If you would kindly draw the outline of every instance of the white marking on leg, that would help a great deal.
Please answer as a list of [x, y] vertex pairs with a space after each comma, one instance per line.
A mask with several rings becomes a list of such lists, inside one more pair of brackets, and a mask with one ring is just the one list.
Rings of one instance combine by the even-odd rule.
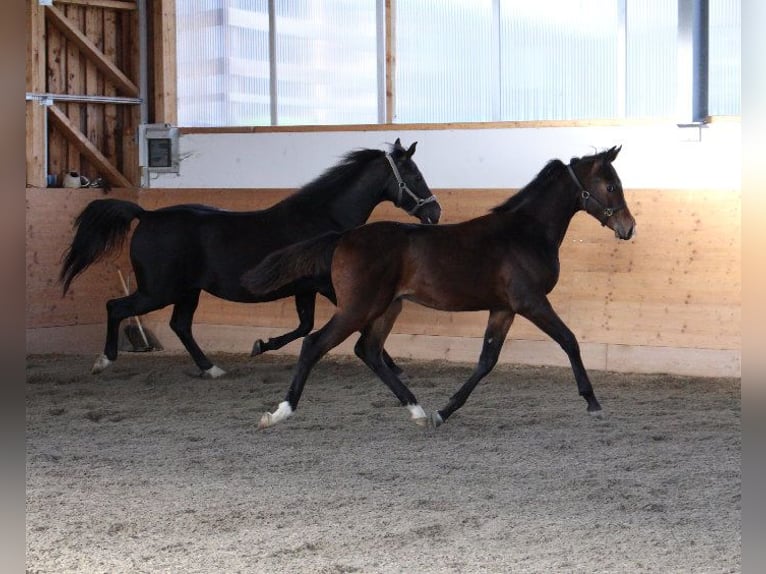
[[290, 417], [294, 412], [288, 401], [283, 401], [278, 406], [277, 410], [273, 413], [265, 413], [261, 418], [257, 427], [260, 429], [266, 428], [274, 425]]
[[202, 372], [203, 378], [215, 379], [220, 377], [226, 374], [226, 372], [218, 367], [214, 365], [212, 367]]
[[96, 374], [101, 372], [109, 366], [113, 362], [107, 358], [105, 354], [101, 354], [96, 360], [91, 370], [91, 373]]
[[427, 425], [427, 416], [425, 412], [419, 404], [411, 404], [406, 406], [411, 414], [411, 419], [417, 424], [423, 426]]

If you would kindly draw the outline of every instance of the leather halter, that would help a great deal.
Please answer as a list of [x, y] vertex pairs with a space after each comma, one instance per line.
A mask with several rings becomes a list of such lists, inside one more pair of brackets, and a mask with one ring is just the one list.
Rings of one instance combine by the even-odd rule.
[[433, 202], [438, 202], [437, 198], [433, 194], [426, 198], [420, 198], [413, 192], [411, 190], [401, 176], [393, 158], [389, 153], [385, 153], [385, 156], [391, 167], [394, 175], [398, 183], [398, 192], [397, 199], [395, 203], [396, 207], [401, 207], [403, 193], [408, 194], [415, 202], [413, 207], [405, 212], [409, 215], [413, 215], [426, 204]]
[[[624, 203], [616, 207], [610, 207], [606, 206], [601, 202], [590, 192], [583, 187], [579, 179], [574, 172], [571, 164], [567, 164], [567, 170], [580, 191], [580, 197], [582, 201], [582, 209], [594, 216], [601, 222], [602, 226], [605, 226], [607, 221], [617, 212], [625, 208], [626, 204]], [[589, 211], [587, 207], [589, 201], [595, 203], [601, 211], [600, 214]]]

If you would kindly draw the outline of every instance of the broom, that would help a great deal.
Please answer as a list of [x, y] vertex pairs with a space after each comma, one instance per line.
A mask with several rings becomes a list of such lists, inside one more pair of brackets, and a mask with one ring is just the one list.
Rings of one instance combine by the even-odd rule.
[[[152, 333], [145, 330], [138, 316], [132, 316], [133, 320], [135, 321], [135, 325], [128, 324], [124, 328], [124, 333], [134, 352], [145, 352], [155, 350], [162, 350], [162, 347]], [[130, 294], [129, 288], [120, 269], [116, 268], [122, 286], [126, 296]]]

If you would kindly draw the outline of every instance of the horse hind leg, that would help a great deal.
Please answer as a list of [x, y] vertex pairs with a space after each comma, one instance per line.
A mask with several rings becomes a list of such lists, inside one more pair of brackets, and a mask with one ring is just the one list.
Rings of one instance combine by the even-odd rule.
[[185, 295], [175, 303], [170, 321], [170, 327], [177, 336], [200, 370], [202, 377], [215, 379], [227, 374], [224, 370], [213, 364], [201, 349], [194, 338], [192, 332], [193, 317], [198, 305], [200, 294], [198, 290]]
[[395, 369], [398, 369], [391, 358], [383, 347], [386, 340], [402, 308], [401, 300], [397, 300], [392, 303], [384, 313], [365, 328], [354, 348], [355, 353], [381, 380], [394, 394], [403, 406], [407, 407], [411, 415], [411, 419], [417, 424], [423, 426], [428, 425], [428, 417], [409, 388], [401, 381]]
[[284, 400], [273, 413], [264, 413], [258, 424], [259, 429], [270, 427], [290, 417], [297, 408], [300, 399], [307, 379], [315, 364], [330, 350], [342, 342], [362, 326], [357, 321], [347, 320], [336, 313], [324, 327], [304, 338], [301, 350], [290, 387]]
[[506, 336], [515, 316], [513, 312], [508, 310], [491, 311], [484, 336], [482, 349], [477, 366], [470, 377], [450, 399], [445, 408], [433, 413], [430, 422], [435, 427], [441, 426], [456, 410], [462, 407], [479, 382], [493, 369], [496, 364]]
[[299, 338], [304, 337], [310, 333], [314, 325], [314, 321], [316, 301], [316, 292], [297, 294], [294, 299], [297, 313], [299, 318], [299, 324], [296, 329], [283, 335], [269, 339], [265, 341], [258, 339], [254, 344], [251, 352], [251, 356], [256, 356], [265, 352], [279, 349], [293, 341]]
[[137, 291], [130, 295], [109, 300], [106, 304], [107, 316], [107, 326], [106, 339], [103, 353], [96, 360], [91, 370], [94, 375], [104, 371], [118, 357], [119, 326], [124, 319], [134, 316], [142, 315], [163, 306], [144, 294]]

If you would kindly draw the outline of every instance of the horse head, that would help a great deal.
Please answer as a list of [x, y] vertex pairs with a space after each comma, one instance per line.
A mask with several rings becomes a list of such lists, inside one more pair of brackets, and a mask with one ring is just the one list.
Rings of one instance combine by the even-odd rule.
[[625, 201], [621, 181], [612, 164], [621, 150], [621, 146], [615, 146], [605, 151], [594, 155], [581, 158], [572, 158], [567, 168], [579, 191], [579, 208], [585, 211], [615, 232], [616, 237], [626, 240], [634, 236], [636, 231], [636, 223]]
[[398, 138], [392, 146], [390, 152], [385, 154], [392, 173], [391, 184], [388, 189], [390, 198], [397, 207], [401, 207], [410, 215], [418, 217], [422, 223], [437, 224], [441, 214], [441, 207], [438, 201], [429, 188], [418, 167], [412, 159], [416, 149], [417, 141], [405, 149]]

